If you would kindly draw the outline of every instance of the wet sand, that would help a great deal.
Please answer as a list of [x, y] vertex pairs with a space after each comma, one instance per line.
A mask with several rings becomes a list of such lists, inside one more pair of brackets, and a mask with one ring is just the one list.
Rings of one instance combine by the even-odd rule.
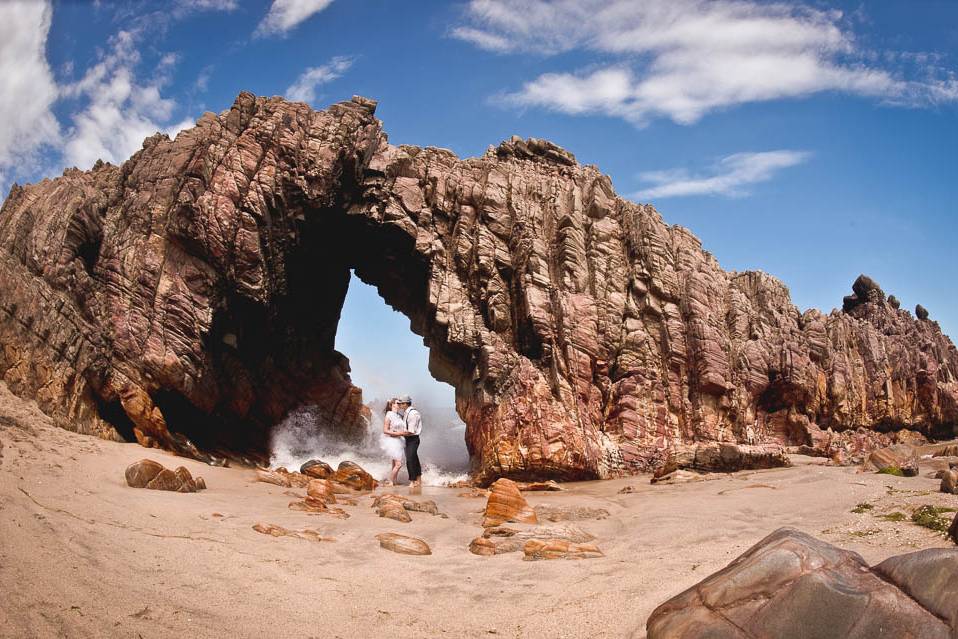
[[[210, 467], [158, 451], [81, 436], [57, 428], [31, 404], [17, 399], [0, 383], [0, 637], [403, 637], [642, 637], [646, 618], [655, 606], [717, 570], [774, 529], [788, 525], [861, 553], [869, 562], [921, 548], [951, 545], [941, 536], [907, 522], [884, 521], [877, 514], [910, 510], [920, 504], [958, 505], [958, 498], [937, 493], [937, 480], [860, 473], [856, 468], [828, 468], [809, 458], [797, 458], [794, 468], [739, 473], [690, 484], [652, 487], [647, 476], [567, 485], [563, 493], [526, 493], [530, 503], [607, 509], [608, 518], [572, 522], [595, 536], [605, 558], [576, 561], [522, 561], [520, 552], [485, 558], [467, 552], [469, 541], [479, 535], [483, 499], [461, 497], [462, 489], [424, 488], [421, 497], [435, 500], [448, 519], [413, 512], [410, 524], [378, 518], [363, 494], [344, 520], [289, 510], [287, 489], [255, 481], [254, 470]], [[123, 472], [128, 463], [147, 457], [171, 467], [182, 465], [206, 479], [208, 490], [190, 495], [127, 488]], [[383, 531], [422, 537], [432, 548], [432, 556], [403, 556], [381, 549], [374, 536]], [[318, 542], [259, 534], [251, 528], [260, 521], [294, 529], [311, 528], [336, 541]], [[875, 507], [859, 514], [850, 511], [863, 501]], [[628, 485], [637, 487], [634, 493], [618, 494]]]

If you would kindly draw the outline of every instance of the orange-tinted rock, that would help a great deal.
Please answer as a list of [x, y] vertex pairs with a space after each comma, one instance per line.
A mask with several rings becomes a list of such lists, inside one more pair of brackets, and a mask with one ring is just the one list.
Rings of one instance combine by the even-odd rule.
[[523, 548], [524, 560], [575, 559], [582, 559], [595, 558], [604, 556], [597, 546], [588, 543], [580, 544], [558, 539], [543, 540], [533, 539], [525, 543]]
[[196, 483], [188, 469], [182, 466], [180, 466], [173, 471], [181, 485], [177, 490], [179, 492], [197, 492], [197, 487]]
[[375, 496], [375, 498], [372, 505], [380, 517], [388, 518], [405, 523], [411, 521], [411, 517], [406, 510], [403, 505], [404, 498], [398, 495], [390, 494]]
[[340, 483], [353, 489], [364, 491], [372, 490], [379, 484], [374, 478], [357, 464], [349, 461], [342, 461], [332, 478], [336, 482]]
[[488, 538], [480, 536], [471, 541], [469, 547], [469, 551], [474, 554], [482, 556], [490, 556], [498, 554], [497, 551], [495, 542]]
[[298, 472], [288, 473], [289, 480], [292, 487], [302, 488], [307, 487], [311, 480], [312, 479], [308, 476]]
[[205, 480], [201, 476], [197, 476], [194, 480], [195, 482], [196, 491], [208, 489]]
[[389, 518], [403, 522], [412, 521], [407, 511], [428, 513], [434, 515], [439, 515], [438, 509], [434, 501], [430, 500], [418, 501], [397, 494], [385, 494], [375, 496], [372, 505], [376, 509], [379, 516]]
[[378, 539], [382, 548], [401, 554], [416, 555], [432, 555], [431, 550], [426, 542], [420, 539], [394, 533], [381, 533], [376, 535], [376, 539]]
[[163, 465], [150, 459], [143, 459], [129, 465], [125, 472], [125, 477], [128, 485], [135, 488], [145, 488], [150, 481], [165, 468]]
[[289, 502], [288, 508], [292, 510], [313, 513], [322, 513], [331, 515], [341, 519], [349, 518], [349, 514], [341, 508], [328, 506], [326, 503], [313, 497], [307, 496], [305, 499], [296, 501]]
[[297, 531], [290, 530], [274, 524], [258, 523], [251, 527], [257, 532], [275, 537], [282, 537], [286, 536], [304, 539], [311, 541], [335, 541], [335, 539], [323, 537], [318, 531], [310, 529], [305, 529]]
[[170, 469], [164, 468], [151, 480], [147, 483], [146, 488], [156, 490], [174, 491], [179, 492], [183, 484], [182, 480], [178, 477], [174, 471]]
[[330, 465], [320, 460], [311, 460], [306, 462], [301, 466], [300, 471], [303, 474], [311, 478], [320, 479], [327, 479], [332, 477], [335, 472]]
[[560, 491], [564, 490], [559, 484], [552, 480], [542, 482], [515, 482], [520, 491], [527, 492], [550, 491]]
[[528, 525], [520, 528], [501, 526], [486, 528], [481, 536], [473, 540], [470, 545], [470, 551], [476, 554], [483, 555], [504, 554], [523, 550], [527, 542], [531, 540], [545, 541], [556, 540], [580, 544], [592, 541], [594, 536], [574, 526], [569, 525], [553, 526]]
[[594, 519], [600, 520], [605, 519], [610, 515], [606, 509], [570, 505], [562, 506], [540, 505], [534, 509], [537, 516], [540, 520], [555, 522], [562, 521], [574, 521]]
[[461, 497], [474, 498], [481, 498], [486, 499], [489, 497], [490, 491], [486, 489], [478, 488], [474, 488], [470, 491], [457, 494]]
[[337, 502], [331, 481], [324, 479], [312, 479], [307, 486], [307, 495], [318, 500], [322, 501], [327, 504], [333, 504]]
[[498, 480], [491, 485], [490, 492], [484, 514], [483, 527], [496, 526], [505, 522], [513, 521], [527, 523], [537, 523], [536, 513], [529, 505], [519, 490], [515, 482], [504, 478]]
[[958, 544], [958, 513], [956, 513], [952, 523], [949, 529], [948, 534], [952, 541]]
[[291, 481], [288, 473], [281, 473], [273, 471], [263, 470], [256, 470], [256, 481], [267, 483], [283, 487], [291, 487]]
[[[168, 469], [153, 460], [144, 459], [128, 466], [125, 473], [127, 482], [130, 487], [188, 493], [196, 492], [199, 487], [187, 468], [180, 466], [174, 470]], [[201, 487], [205, 488], [205, 481]]]

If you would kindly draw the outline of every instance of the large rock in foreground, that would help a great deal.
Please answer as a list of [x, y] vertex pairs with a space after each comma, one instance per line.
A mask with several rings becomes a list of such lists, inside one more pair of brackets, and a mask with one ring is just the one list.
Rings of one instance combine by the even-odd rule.
[[891, 305], [877, 282], [860, 277], [840, 312], [798, 311], [782, 283], [761, 272], [726, 273], [688, 230], [666, 224], [653, 208], [617, 197], [609, 178], [548, 141], [512, 138], [477, 158], [461, 159], [445, 149], [389, 145], [372, 101], [360, 97], [316, 112], [306, 105], [243, 94], [222, 114], [208, 113], [174, 140], [156, 134], [121, 167], [98, 162], [90, 171], [67, 170], [61, 178], [12, 189], [0, 213], [0, 378], [70, 428], [169, 449], [212, 462], [225, 455], [263, 462], [271, 428], [302, 403], [308, 405], [313, 428], [361, 438], [367, 423], [360, 390], [351, 384], [347, 359], [333, 348], [351, 268], [403, 314], [430, 349], [430, 372], [456, 388], [456, 403], [480, 480], [603, 477], [659, 467], [682, 445], [716, 442], [751, 445], [844, 446], [855, 428], [908, 428], [950, 437], [958, 417], [958, 352], [935, 323]]
[[843, 550], [794, 529], [782, 528], [762, 540], [725, 568], [658, 607], [647, 620], [648, 639], [688, 637], [708, 637], [712, 639], [872, 639], [876, 637], [910, 637], [926, 639], [952, 639], [958, 632], [955, 603], [958, 599], [958, 550], [933, 549], [892, 558], [871, 570], [859, 554]]

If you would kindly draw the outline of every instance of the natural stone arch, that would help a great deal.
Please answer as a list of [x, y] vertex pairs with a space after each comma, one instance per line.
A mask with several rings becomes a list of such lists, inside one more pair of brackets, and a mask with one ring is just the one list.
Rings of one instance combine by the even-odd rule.
[[230, 110], [205, 116], [173, 141], [158, 134], [121, 167], [103, 164], [12, 191], [0, 214], [0, 374], [16, 392], [33, 397], [68, 427], [103, 434], [131, 432], [145, 445], [159, 445], [204, 459], [208, 452], [263, 453], [268, 429], [299, 403], [321, 408], [321, 427], [356, 433], [362, 426], [361, 394], [348, 380], [346, 359], [332, 348], [351, 267], [406, 316], [430, 349], [430, 371], [456, 388], [457, 409], [467, 425], [467, 444], [480, 476], [589, 478], [656, 468], [674, 453], [690, 464], [689, 446], [707, 442], [804, 444], [824, 453], [835, 445], [885, 444], [875, 426], [951, 432], [958, 413], [958, 352], [933, 321], [916, 320], [875, 293], [832, 315], [795, 309], [783, 284], [762, 272], [726, 273], [688, 230], [665, 224], [654, 209], [618, 198], [608, 178], [547, 141], [513, 139], [465, 161], [447, 150], [389, 145], [369, 100], [359, 98], [316, 112], [304, 104], [241, 94]]

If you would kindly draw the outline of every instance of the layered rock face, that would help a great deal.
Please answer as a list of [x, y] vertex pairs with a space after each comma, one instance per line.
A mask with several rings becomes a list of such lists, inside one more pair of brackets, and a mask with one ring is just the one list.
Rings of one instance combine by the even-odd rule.
[[513, 139], [465, 161], [442, 149], [389, 145], [371, 101], [360, 98], [315, 112], [306, 105], [243, 94], [222, 115], [207, 114], [173, 141], [158, 134], [122, 166], [103, 165], [11, 191], [0, 215], [0, 374], [11, 388], [76, 430], [130, 438], [195, 456], [264, 453], [269, 429], [296, 405], [315, 404], [323, 413], [317, 427], [355, 434], [364, 430], [360, 391], [350, 384], [347, 360], [332, 347], [351, 268], [403, 314], [430, 349], [430, 372], [456, 388], [457, 409], [467, 425], [466, 442], [480, 476], [588, 478], [645, 470], [662, 464], [671, 453], [697, 441], [828, 446], [832, 430], [909, 428], [949, 436], [958, 420], [958, 352], [933, 321], [916, 319], [887, 301], [876, 283], [860, 279], [841, 313], [798, 312], [781, 282], [760, 272], [726, 273], [688, 230], [665, 224], [654, 208], [617, 198], [608, 177], [546, 141]]

